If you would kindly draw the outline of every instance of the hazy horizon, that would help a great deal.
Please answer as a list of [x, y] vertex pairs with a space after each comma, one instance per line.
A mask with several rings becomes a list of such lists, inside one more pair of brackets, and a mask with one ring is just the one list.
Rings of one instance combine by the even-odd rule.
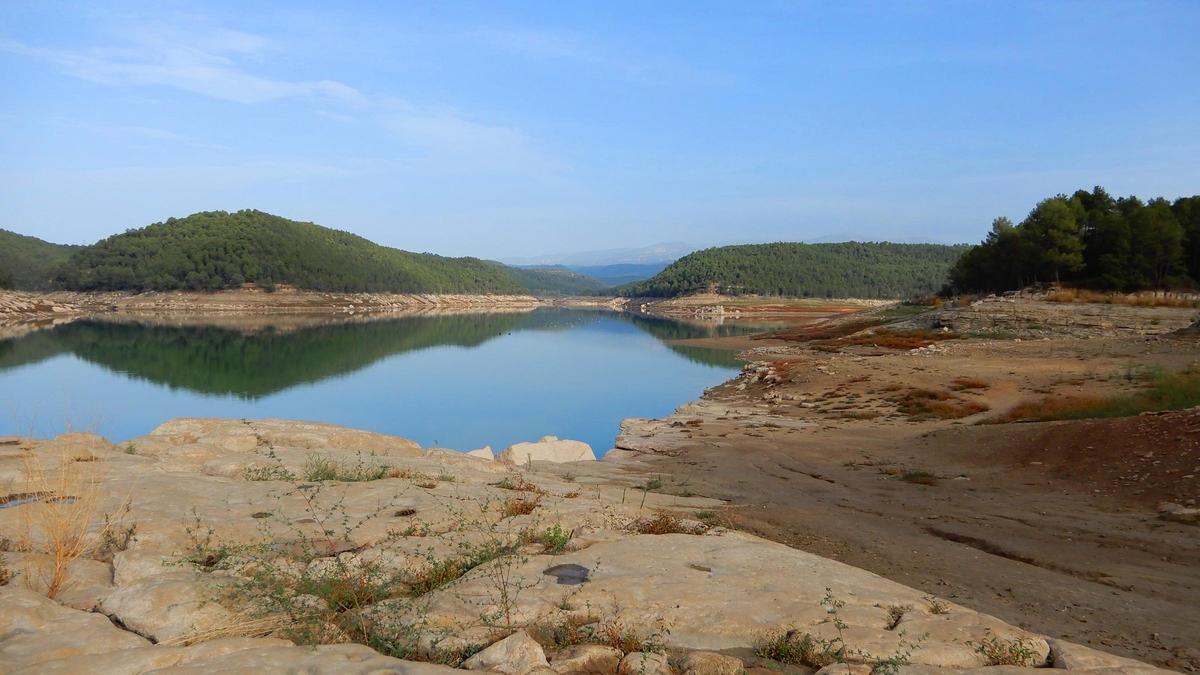
[[0, 227], [61, 243], [82, 243], [195, 211], [253, 208], [341, 229], [402, 249], [507, 260], [681, 242], [697, 248], [726, 243], [852, 239], [953, 243], [978, 241], [999, 214], [1018, 220], [1042, 197], [1100, 184], [1116, 195], [1177, 197], [1200, 192], [1200, 91], [1195, 81], [1200, 68], [1200, 5], [1192, 3], [928, 3], [902, 8], [880, 3], [645, 4], [452, 4], [395, 8], [352, 3], [331, 9], [309, 4], [11, 2], [0, 8], [0, 65], [7, 87], [0, 99]]

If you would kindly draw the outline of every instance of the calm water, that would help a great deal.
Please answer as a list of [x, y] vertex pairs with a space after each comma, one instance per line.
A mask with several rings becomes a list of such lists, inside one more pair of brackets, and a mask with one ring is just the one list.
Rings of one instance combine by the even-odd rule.
[[92, 321], [76, 322], [0, 343], [0, 434], [48, 436], [67, 430], [95, 431], [117, 441], [140, 436], [172, 417], [280, 418], [314, 420], [400, 435], [422, 443], [464, 450], [489, 445], [496, 449], [549, 434], [586, 441], [600, 454], [610, 448], [624, 417], [659, 417], [733, 375], [740, 365], [728, 351], [666, 345], [664, 340], [741, 332], [749, 329], [726, 326], [707, 328], [601, 312], [543, 309], [524, 314], [408, 317], [287, 330], [260, 330], [250, 333], [211, 326], [183, 327]]

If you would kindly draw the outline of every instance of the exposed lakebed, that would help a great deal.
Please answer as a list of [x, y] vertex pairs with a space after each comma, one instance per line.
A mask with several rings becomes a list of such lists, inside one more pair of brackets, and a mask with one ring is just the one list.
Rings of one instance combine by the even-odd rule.
[[67, 430], [94, 431], [114, 440], [140, 436], [173, 417], [277, 418], [314, 420], [403, 436], [424, 444], [465, 450], [489, 444], [496, 449], [549, 434], [586, 441], [600, 454], [609, 449], [623, 417], [659, 417], [735, 374], [739, 365], [732, 352], [670, 344], [672, 340], [752, 332], [751, 326], [706, 326], [599, 311], [540, 309], [523, 313], [402, 316], [310, 325], [256, 325], [250, 328], [190, 320], [186, 322], [81, 320], [0, 343], [0, 434], [48, 436]]

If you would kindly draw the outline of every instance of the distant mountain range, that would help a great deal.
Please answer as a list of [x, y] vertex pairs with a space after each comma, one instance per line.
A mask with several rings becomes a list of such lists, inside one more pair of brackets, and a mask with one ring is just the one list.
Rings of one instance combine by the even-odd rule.
[[619, 286], [651, 278], [665, 269], [672, 261], [660, 261], [647, 263], [623, 263], [593, 266], [569, 266], [570, 271], [599, 280], [610, 286]]
[[620, 264], [643, 264], [668, 263], [700, 248], [683, 242], [669, 242], [634, 248], [621, 248], [565, 253], [539, 255], [541, 256], [508, 258], [503, 261], [514, 266], [535, 266], [558, 265], [574, 269], [582, 267], [602, 267]]

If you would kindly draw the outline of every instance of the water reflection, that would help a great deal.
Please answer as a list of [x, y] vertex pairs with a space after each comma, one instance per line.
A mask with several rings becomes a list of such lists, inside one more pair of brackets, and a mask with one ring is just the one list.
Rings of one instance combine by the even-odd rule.
[[733, 352], [671, 342], [749, 332], [749, 327], [700, 325], [599, 311], [567, 309], [542, 309], [520, 313], [399, 316], [338, 321], [291, 318], [181, 322], [84, 319], [0, 342], [0, 433], [50, 434], [81, 426], [119, 440], [143, 434], [167, 419], [180, 416], [275, 417], [318, 420], [391, 433], [462, 449], [488, 444], [500, 446], [549, 434], [583, 439], [602, 451], [610, 446], [623, 416], [660, 416], [732, 375], [740, 365]]
[[[94, 320], [77, 321], [0, 343], [0, 371], [37, 362], [66, 353], [113, 371], [176, 389], [252, 399], [359, 370], [385, 357], [438, 346], [474, 347], [513, 331], [563, 331], [597, 325], [602, 317], [610, 321], [609, 332], [619, 332], [633, 326], [663, 341], [740, 334], [750, 328], [725, 325], [710, 327], [655, 318], [572, 309], [540, 309], [531, 312], [500, 314], [419, 315], [329, 323], [282, 330], [271, 322], [248, 331], [212, 325], [165, 325], [147, 322]], [[699, 364], [738, 368], [739, 363], [733, 351], [680, 345], [668, 345], [673, 351]]]

